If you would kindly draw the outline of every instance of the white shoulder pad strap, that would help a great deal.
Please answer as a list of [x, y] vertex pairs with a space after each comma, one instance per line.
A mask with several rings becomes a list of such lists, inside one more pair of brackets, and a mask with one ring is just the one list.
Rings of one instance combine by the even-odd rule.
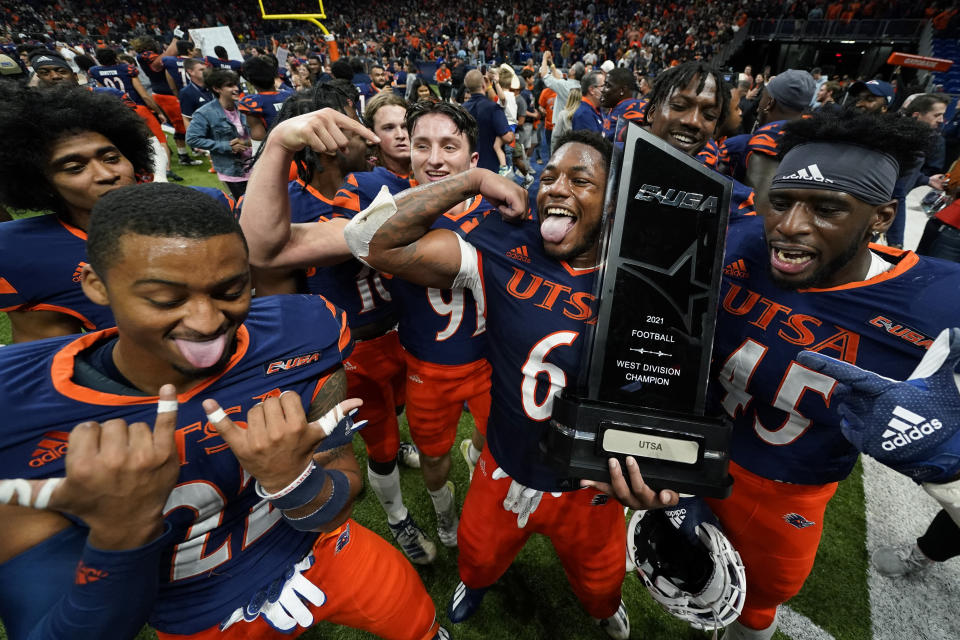
[[354, 256], [361, 260], [369, 255], [369, 243], [380, 227], [398, 211], [394, 198], [385, 184], [369, 206], [354, 217], [344, 228], [344, 234], [347, 244]]

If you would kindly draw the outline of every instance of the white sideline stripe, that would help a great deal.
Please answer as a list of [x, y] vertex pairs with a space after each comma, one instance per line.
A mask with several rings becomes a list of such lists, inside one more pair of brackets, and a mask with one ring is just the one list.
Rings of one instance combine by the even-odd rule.
[[780, 605], [778, 612], [778, 627], [781, 632], [785, 633], [793, 640], [836, 640], [830, 633], [820, 627], [804, 615], [791, 609], [788, 605]]
[[[954, 559], [936, 565], [920, 576], [905, 578], [887, 578], [880, 575], [870, 564], [868, 578], [873, 640], [942, 640], [960, 638], [960, 618], [956, 614], [956, 603], [960, 601], [960, 560]], [[867, 526], [867, 556], [879, 547], [911, 542], [924, 531], [939, 508], [936, 502], [910, 480], [863, 455], [864, 483]]]

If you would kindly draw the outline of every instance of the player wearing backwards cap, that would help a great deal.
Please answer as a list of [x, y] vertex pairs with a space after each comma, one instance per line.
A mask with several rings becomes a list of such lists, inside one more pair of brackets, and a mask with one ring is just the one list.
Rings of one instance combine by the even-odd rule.
[[954, 323], [959, 310], [950, 292], [960, 285], [960, 271], [952, 264], [922, 258], [910, 252], [869, 244], [872, 236], [888, 228], [897, 207], [891, 196], [899, 171], [930, 138], [929, 128], [902, 120], [845, 112], [837, 116], [821, 115], [788, 123], [781, 146], [784, 155], [771, 184], [767, 201], [758, 205], [761, 216], [730, 219], [724, 271], [715, 343], [716, 399], [734, 423], [731, 472], [735, 480], [732, 496], [725, 500], [708, 500], [746, 565], [748, 585], [743, 613], [726, 634], [728, 640], [771, 638], [775, 630], [777, 606], [799, 592], [813, 564], [822, 529], [824, 510], [839, 481], [849, 474], [858, 453], [843, 436], [834, 396], [835, 379], [797, 362], [803, 350], [818, 352], [902, 380], [912, 371], [941, 329]]
[[[624, 572], [622, 546], [625, 542], [621, 508], [590, 487], [578, 491], [579, 481], [561, 477], [540, 459], [539, 444], [556, 395], [579, 370], [581, 333], [594, 315], [592, 294], [598, 258], [598, 233], [611, 146], [601, 135], [575, 131], [564, 138], [542, 174], [537, 200], [538, 222], [525, 218], [527, 193], [492, 173], [476, 169], [390, 197], [383, 194], [344, 230], [354, 252], [375, 267], [425, 286], [479, 288], [482, 279], [487, 304], [488, 358], [492, 367], [492, 402], [487, 445], [479, 460], [465, 502], [458, 531], [460, 584], [455, 591], [447, 614], [454, 623], [475, 614], [487, 589], [503, 574], [533, 532], [549, 535], [580, 603], [615, 638], [629, 637], [629, 622], [619, 596]], [[718, 73], [701, 63], [680, 65], [661, 75], [646, 115], [652, 132], [687, 154], [696, 154], [713, 134], [728, 101]], [[448, 229], [431, 229], [436, 220], [453, 205], [478, 193], [520, 224], [508, 224], [497, 215], [489, 215], [463, 238]], [[675, 493], [667, 491], [657, 494], [644, 486], [635, 465], [629, 468], [635, 486], [644, 489], [630, 504], [644, 509], [677, 502]]]
[[[18, 585], [8, 610], [39, 637], [133, 637], [149, 609], [149, 621], [162, 638], [274, 638], [280, 632], [296, 635], [320, 619], [361, 628], [386, 638], [428, 639], [440, 633], [432, 604], [415, 571], [391, 545], [349, 518], [352, 501], [361, 487], [361, 474], [349, 446], [356, 425], [343, 414], [361, 403], [344, 400], [346, 382], [341, 363], [353, 345], [344, 314], [319, 296], [275, 296], [251, 302], [246, 244], [234, 217], [197, 192], [165, 183], [118, 190], [97, 202], [89, 237], [90, 265], [83, 267], [83, 290], [98, 304], [110, 305], [117, 319], [117, 329], [5, 348], [0, 355], [0, 396], [9, 408], [0, 437], [0, 456], [5, 474], [33, 480], [62, 476], [65, 462], [60, 455], [40, 455], [47, 441], [70, 438], [72, 460], [90, 464], [87, 450], [71, 435], [75, 422], [120, 418], [128, 422], [153, 421], [155, 412], [177, 410], [175, 424], [165, 416], [159, 417], [151, 461], [159, 476], [148, 510], [129, 503], [135, 522], [117, 516], [113, 535], [101, 533], [100, 519], [93, 519], [90, 539], [79, 521], [25, 507], [45, 502], [58, 510], [82, 516], [86, 513], [43, 490], [25, 495], [9, 482], [3, 499], [25, 506], [4, 507], [2, 585]], [[100, 444], [106, 465], [139, 466], [125, 451], [151, 438], [143, 424], [126, 438], [116, 425], [102, 427]], [[37, 580], [37, 574], [71, 572], [82, 556], [76, 580]], [[118, 499], [133, 492], [126, 485], [105, 490], [115, 515]], [[104, 510], [87, 499], [87, 509], [100, 516]], [[323, 117], [309, 123], [312, 132], [323, 127]], [[154, 498], [165, 489], [170, 492], [165, 504]], [[150, 483], [147, 472], [128, 482]], [[24, 402], [23, 375], [32, 380]], [[103, 631], [105, 621], [120, 625]]]
[[[404, 401], [405, 364], [396, 329], [397, 313], [382, 276], [354, 259], [342, 236], [343, 226], [358, 210], [348, 203], [359, 199], [369, 185], [374, 194], [386, 181], [399, 191], [409, 187], [409, 180], [378, 167], [376, 176], [371, 172], [350, 173], [343, 187], [348, 189], [354, 184], [357, 192], [336, 192], [345, 173], [356, 168], [339, 162], [350, 154], [346, 146], [333, 157], [319, 157], [299, 135], [302, 117], [282, 121], [268, 137], [253, 172], [241, 222], [250, 240], [253, 265], [265, 269], [279, 270], [306, 269], [308, 291], [324, 294], [345, 310], [357, 345], [345, 365], [350, 392], [364, 399], [369, 426], [361, 433], [367, 446], [369, 482], [387, 514], [393, 533], [406, 554], [416, 563], [431, 562], [437, 551], [404, 506], [397, 468], [398, 452], [414, 449], [401, 446], [396, 410]], [[329, 83], [318, 84], [311, 92], [335, 103], [343, 113], [354, 112], [352, 98]], [[301, 164], [301, 175], [295, 182], [286, 183], [291, 160]], [[296, 96], [284, 108], [295, 110], [303, 102]], [[313, 111], [320, 104], [311, 100], [303, 106]], [[335, 174], [325, 168], [336, 160], [338, 164]], [[412, 452], [403, 457], [409, 462], [416, 460]], [[350, 122], [366, 131], [352, 116]], [[385, 95], [370, 102], [390, 100]], [[382, 115], [395, 118], [398, 114], [389, 112]], [[355, 132], [348, 133], [352, 141], [358, 137]], [[377, 112], [368, 112], [377, 123]], [[380, 109], [405, 110], [395, 106]]]
[[778, 147], [785, 124], [801, 117], [815, 93], [816, 82], [807, 71], [789, 69], [772, 78], [764, 87], [758, 107], [757, 128], [747, 141], [745, 149], [739, 155], [740, 165], [732, 168], [732, 175], [755, 190], [758, 198], [763, 198], [777, 165]]

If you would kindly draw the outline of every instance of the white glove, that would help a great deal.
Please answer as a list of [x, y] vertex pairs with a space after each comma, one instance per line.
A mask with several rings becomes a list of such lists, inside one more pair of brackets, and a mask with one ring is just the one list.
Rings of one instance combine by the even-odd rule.
[[[506, 478], [511, 479], [511, 485], [503, 502], [503, 508], [507, 511], [517, 514], [517, 528], [524, 528], [528, 521], [529, 517], [537, 508], [543, 496], [543, 492], [525, 486], [512, 479], [502, 468], [498, 467], [491, 476], [495, 480]], [[559, 497], [561, 492], [552, 492], [552, 496]]]
[[178, 25], [174, 28], [173, 33], [173, 35], [179, 39], [182, 39], [184, 35], [184, 31], [181, 29], [179, 25]]

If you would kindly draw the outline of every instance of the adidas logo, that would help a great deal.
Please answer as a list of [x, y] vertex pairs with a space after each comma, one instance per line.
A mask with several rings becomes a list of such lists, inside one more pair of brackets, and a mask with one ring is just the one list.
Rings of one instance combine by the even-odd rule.
[[681, 527], [686, 515], [686, 510], [684, 507], [679, 509], [665, 510], [664, 513], [668, 518], [675, 528], [679, 529]]
[[413, 382], [419, 384], [423, 384], [424, 382], [418, 375], [414, 374], [407, 377]]
[[833, 183], [834, 181], [823, 176], [817, 164], [810, 164], [807, 168], [799, 170], [790, 175], [778, 177], [781, 179], [795, 179], [826, 183]]
[[37, 445], [37, 449], [32, 453], [32, 457], [29, 462], [29, 466], [36, 468], [47, 464], [61, 458], [66, 454], [69, 436], [68, 432], [47, 432], [44, 437]]
[[530, 263], [530, 259], [528, 253], [527, 245], [523, 245], [506, 252], [505, 255], [513, 259], [526, 263]]
[[723, 274], [739, 278], [748, 278], [748, 272], [745, 261], [742, 258], [732, 263], [723, 268]]
[[925, 435], [929, 435], [942, 428], [942, 423], [937, 419], [929, 420], [902, 407], [897, 406], [892, 410], [893, 416], [888, 423], [888, 429], [881, 434], [884, 439], [880, 446], [886, 451], [894, 451], [898, 448], [905, 446], [922, 439]]
[[81, 276], [83, 268], [87, 263], [82, 261], [78, 263], [73, 274], [72, 279], [73, 281], [78, 283], [81, 282]]

